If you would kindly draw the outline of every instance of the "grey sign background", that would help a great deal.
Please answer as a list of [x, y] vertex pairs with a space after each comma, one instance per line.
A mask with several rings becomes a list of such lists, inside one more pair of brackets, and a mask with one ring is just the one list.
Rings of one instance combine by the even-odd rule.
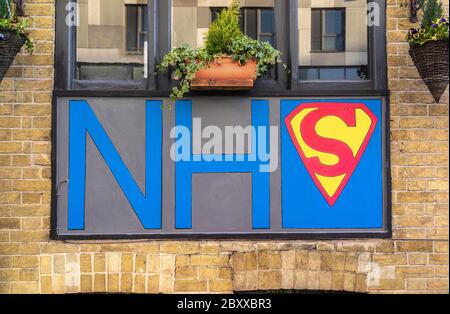
[[[386, 236], [389, 231], [389, 209], [386, 158], [383, 144], [383, 161], [384, 165], [383, 180], [384, 227], [380, 229], [282, 229], [281, 224], [281, 161], [280, 150], [278, 146], [278, 169], [270, 175], [270, 189], [271, 229], [252, 229], [251, 217], [252, 213], [252, 182], [250, 173], [195, 173], [192, 178], [192, 210], [193, 228], [177, 230], [174, 223], [175, 167], [170, 158], [170, 149], [173, 142], [170, 138], [170, 132], [175, 123], [175, 110], [163, 110], [162, 205], [162, 229], [154, 230], [144, 229], [94, 144], [89, 136], [87, 142], [86, 173], [85, 230], [67, 230], [68, 126], [68, 110], [69, 98], [58, 98], [56, 102], [56, 162], [54, 175], [56, 194], [53, 204], [54, 226], [57, 236], [62, 238], [93, 237], [111, 238], [122, 237], [141, 237], [198, 236], [202, 237], [217, 236], [221, 237], [261, 235], [270, 237], [274, 235], [289, 236], [307, 235], [325, 237], [332, 235], [353, 236]], [[96, 98], [82, 98], [89, 103], [141, 189], [145, 189], [145, 102], [148, 98], [120, 97]], [[244, 97], [218, 97], [200, 97], [193, 99], [193, 117], [202, 117], [202, 126], [215, 125], [224, 130], [224, 126], [251, 125], [251, 99]], [[268, 98], [270, 105], [270, 126], [280, 126], [280, 98]], [[386, 104], [383, 99], [383, 124], [382, 129], [386, 131]], [[162, 99], [166, 108], [172, 105], [169, 99]], [[386, 143], [386, 132], [383, 132], [383, 143]], [[225, 153], [241, 153], [240, 151], [230, 152]]]

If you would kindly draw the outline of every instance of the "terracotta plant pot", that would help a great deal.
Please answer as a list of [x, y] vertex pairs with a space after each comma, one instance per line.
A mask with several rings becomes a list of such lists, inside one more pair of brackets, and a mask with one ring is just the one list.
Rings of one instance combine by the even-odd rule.
[[228, 56], [216, 58], [213, 62], [209, 63], [207, 67], [197, 72], [195, 78], [191, 83], [191, 89], [196, 90], [204, 89], [225, 90], [245, 90], [253, 88], [256, 77], [256, 60], [248, 60], [245, 65], [240, 66], [237, 61], [232, 60], [232, 58]]

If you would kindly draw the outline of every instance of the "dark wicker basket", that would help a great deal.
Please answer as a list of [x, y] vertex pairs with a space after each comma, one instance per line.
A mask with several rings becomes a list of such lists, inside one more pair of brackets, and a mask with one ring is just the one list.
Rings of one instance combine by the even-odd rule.
[[13, 62], [17, 54], [26, 41], [26, 37], [19, 35], [15, 31], [6, 29], [0, 29], [0, 33], [4, 35], [4, 39], [0, 41], [0, 84], [7, 71]]
[[417, 68], [420, 75], [432, 94], [436, 102], [438, 103], [449, 82], [449, 43], [446, 41], [439, 40], [441, 41], [429, 41], [422, 45], [411, 45], [409, 52]]

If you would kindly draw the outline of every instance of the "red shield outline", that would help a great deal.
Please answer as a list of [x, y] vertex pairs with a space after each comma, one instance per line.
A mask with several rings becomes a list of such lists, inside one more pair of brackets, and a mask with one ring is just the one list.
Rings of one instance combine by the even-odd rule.
[[[372, 136], [378, 122], [378, 118], [369, 110], [365, 104], [361, 103], [331, 102], [309, 102], [305, 103], [302, 103], [293, 110], [285, 119], [285, 123], [290, 136], [303, 163], [310, 176], [319, 190], [326, 200], [331, 208], [337, 200], [350, 179], [360, 160]], [[339, 106], [341, 109], [343, 105], [352, 110], [353, 114], [358, 109], [363, 110], [370, 118], [372, 122], [368, 131], [357, 153], [347, 171], [344, 178], [340, 184], [337, 190], [331, 198], [328, 194], [321, 183], [317, 178], [314, 172], [308, 165], [309, 162], [302, 149], [295, 135], [291, 122], [293, 118], [302, 111], [309, 108], [315, 108], [319, 109], [325, 107], [328, 109]], [[325, 117], [331, 115], [323, 115]]]

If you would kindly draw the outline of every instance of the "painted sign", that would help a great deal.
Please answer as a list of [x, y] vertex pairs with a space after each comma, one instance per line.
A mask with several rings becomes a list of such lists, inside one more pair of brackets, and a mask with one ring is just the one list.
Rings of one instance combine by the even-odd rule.
[[56, 219], [55, 230], [58, 237], [136, 237], [197, 235], [201, 236], [288, 235], [309, 234], [386, 234], [386, 175], [384, 169], [384, 105], [381, 99], [260, 99], [216, 97], [204, 97], [178, 101], [172, 110], [167, 110], [170, 101], [163, 99], [120, 98], [57, 99], [57, 137], [56, 142], [57, 158], [55, 184], [57, 197], [54, 203]]

